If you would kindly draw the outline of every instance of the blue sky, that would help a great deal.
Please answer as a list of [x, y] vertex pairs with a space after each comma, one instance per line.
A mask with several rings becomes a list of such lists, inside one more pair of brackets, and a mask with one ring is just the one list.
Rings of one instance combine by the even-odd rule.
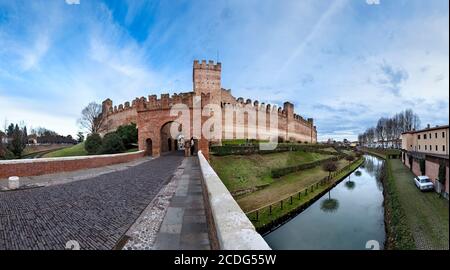
[[150, 94], [187, 92], [192, 90], [192, 63], [194, 59], [219, 59], [222, 64], [222, 84], [224, 88], [231, 88], [234, 95], [280, 105], [287, 100], [292, 101], [298, 114], [315, 119], [320, 139], [355, 139], [357, 134], [374, 123], [380, 116], [388, 116], [410, 107], [420, 115], [423, 124], [447, 124], [449, 111], [449, 9], [447, 0], [318, 0], [268, 1], [264, 0], [194, 1], [143, 1], [50, 0], [20, 1], [0, 0], [0, 123], [24, 121], [29, 127], [44, 126], [63, 134], [75, 134], [79, 129], [76, 122], [82, 108], [91, 101], [100, 102], [109, 97], [117, 104]]

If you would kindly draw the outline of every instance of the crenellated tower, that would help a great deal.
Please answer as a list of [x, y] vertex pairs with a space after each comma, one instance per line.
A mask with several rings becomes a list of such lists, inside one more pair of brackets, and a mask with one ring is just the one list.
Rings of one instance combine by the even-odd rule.
[[221, 100], [221, 63], [215, 63], [211, 60], [207, 62], [204, 60], [201, 61], [195, 60], [193, 66], [193, 90], [196, 95], [201, 96], [201, 94], [210, 94], [210, 103], [220, 104]]

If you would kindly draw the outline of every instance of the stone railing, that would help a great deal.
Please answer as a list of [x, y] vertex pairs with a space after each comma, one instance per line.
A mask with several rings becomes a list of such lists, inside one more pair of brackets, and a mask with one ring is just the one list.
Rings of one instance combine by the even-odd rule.
[[21, 177], [28, 176], [32, 176], [77, 170], [100, 167], [115, 164], [133, 161], [144, 156], [145, 151], [138, 151], [138, 152], [104, 155], [81, 156], [71, 157], [50, 158], [28, 159], [21, 159], [0, 161], [0, 179], [7, 178], [11, 176], [17, 176]]
[[199, 150], [198, 156], [205, 187], [206, 187], [209, 201], [209, 209], [212, 215], [219, 245], [221, 250], [270, 250], [270, 248], [260, 234], [256, 232], [255, 228], [251, 222], [239, 206], [221, 180], [200, 151]]

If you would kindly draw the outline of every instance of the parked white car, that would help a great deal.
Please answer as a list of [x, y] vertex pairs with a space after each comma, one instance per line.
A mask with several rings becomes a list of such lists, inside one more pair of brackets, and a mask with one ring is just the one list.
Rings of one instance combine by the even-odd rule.
[[434, 189], [434, 185], [432, 181], [426, 176], [418, 176], [414, 178], [414, 180], [415, 184], [419, 190], [423, 191], [432, 190]]

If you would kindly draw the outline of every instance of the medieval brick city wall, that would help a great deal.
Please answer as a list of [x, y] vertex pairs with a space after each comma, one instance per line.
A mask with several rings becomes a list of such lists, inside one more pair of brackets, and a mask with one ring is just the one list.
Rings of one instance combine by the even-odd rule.
[[106, 155], [75, 157], [48, 158], [21, 160], [10, 160], [0, 161], [0, 179], [6, 178], [12, 176], [20, 176], [18, 177], [32, 176], [73, 171], [84, 169], [95, 168], [132, 161], [143, 157], [145, 152], [139, 151], [140, 152], [131, 153]]
[[[204, 61], [200, 62], [196, 60], [193, 66], [193, 91], [174, 95], [164, 94], [158, 99], [156, 95], [134, 99], [131, 103], [127, 102], [123, 105], [113, 106], [112, 100], [108, 99], [103, 102], [103, 115], [106, 119], [106, 133], [115, 130], [118, 126], [135, 122], [139, 131], [139, 150], [147, 150], [151, 145], [151, 154], [158, 155], [165, 149], [161, 149], [161, 144], [165, 143], [165, 138], [161, 138], [161, 130], [167, 122], [175, 121], [177, 117], [169, 115], [173, 105], [181, 103], [187, 105], [191, 110], [191, 120], [193, 115], [192, 110], [195, 96], [201, 96], [201, 108], [210, 103], [222, 106], [222, 139], [240, 139], [253, 138], [252, 126], [248, 122], [248, 113], [255, 114], [258, 125], [263, 126], [262, 120], [258, 119], [258, 112], [266, 112], [266, 130], [270, 129], [269, 114], [276, 114], [278, 118], [278, 137], [286, 141], [295, 141], [305, 143], [317, 143], [317, 132], [312, 118], [305, 119], [294, 112], [294, 105], [289, 102], [285, 102], [282, 107], [262, 103], [248, 99], [236, 98], [231, 94], [231, 90], [223, 89], [221, 85], [221, 64], [210, 61]], [[226, 122], [225, 115], [227, 108], [236, 110], [245, 107], [248, 112], [243, 119], [231, 118], [233, 122]], [[197, 138], [199, 143], [199, 147], [207, 157], [208, 141], [204, 138]], [[210, 117], [202, 115], [202, 124]], [[191, 130], [194, 128], [191, 122]], [[261, 139], [258, 135], [255, 139]], [[245, 132], [237, 132], [241, 130]]]

